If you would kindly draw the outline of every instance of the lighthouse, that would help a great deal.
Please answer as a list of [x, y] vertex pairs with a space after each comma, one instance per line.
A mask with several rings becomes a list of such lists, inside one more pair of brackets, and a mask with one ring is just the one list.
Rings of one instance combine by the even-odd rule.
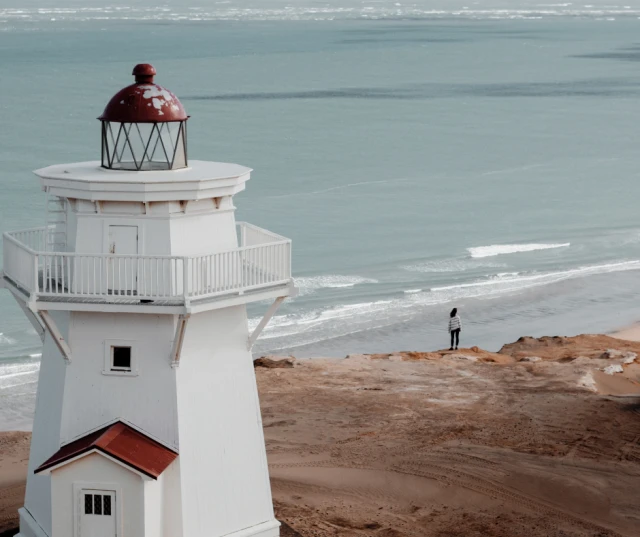
[[[187, 115], [177, 96], [154, 82], [156, 70], [148, 63], [134, 67], [135, 83], [114, 94], [100, 117], [101, 160], [50, 166], [36, 171], [48, 200], [45, 227], [4, 233], [2, 285], [10, 291], [43, 342], [24, 508], [19, 509], [21, 537], [278, 537], [280, 525], [274, 516], [251, 346], [283, 300], [296, 293], [291, 276], [291, 240], [251, 224], [235, 222], [234, 195], [243, 190], [252, 170], [236, 164], [188, 159]], [[259, 301], [269, 304], [261, 321], [249, 331], [246, 304]]]

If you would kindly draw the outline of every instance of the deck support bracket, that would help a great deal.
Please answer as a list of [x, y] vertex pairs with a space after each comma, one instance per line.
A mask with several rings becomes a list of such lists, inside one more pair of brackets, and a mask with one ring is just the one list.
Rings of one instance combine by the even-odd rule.
[[30, 323], [40, 338], [43, 343], [44, 339], [46, 330], [45, 326], [40, 318], [27, 304], [24, 300], [19, 297], [15, 295], [12, 289], [8, 287], [9, 290], [16, 300], [17, 304], [24, 313]]
[[179, 366], [186, 328], [190, 315], [186, 314], [184, 315], [179, 315], [171, 354], [171, 367], [175, 368]]
[[250, 351], [265, 327], [274, 315], [280, 306], [283, 302], [287, 296], [282, 296], [277, 298], [276, 298], [267, 311], [248, 339], [247, 345], [247, 349]]
[[38, 313], [43, 325], [50, 334], [54, 342], [63, 356], [67, 364], [71, 362], [71, 350], [64, 338], [57, 325], [49, 313], [45, 310], [38, 311]]

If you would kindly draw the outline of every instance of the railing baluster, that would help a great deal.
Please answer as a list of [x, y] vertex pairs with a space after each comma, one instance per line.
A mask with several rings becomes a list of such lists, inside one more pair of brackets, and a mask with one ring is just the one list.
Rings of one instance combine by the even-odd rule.
[[56, 293], [59, 293], [59, 287], [58, 260], [59, 256], [55, 256], [54, 262], [55, 270], [55, 277]]
[[262, 283], [262, 248], [257, 248], [255, 249], [256, 255], [256, 284], [259, 285]]
[[163, 259], [161, 260], [163, 268], [162, 292], [161, 296], [166, 299], [170, 296], [168, 289], [171, 285], [171, 258], [167, 259]]
[[187, 256], [182, 258], [183, 274], [183, 295], [186, 302], [189, 296], [188, 283], [189, 273], [188, 260]]
[[170, 287], [170, 296], [174, 296], [176, 294], [177, 286], [177, 272], [176, 268], [177, 262], [173, 257], [170, 261], [170, 279], [169, 283]]
[[201, 286], [199, 274], [200, 272], [200, 257], [194, 257], [192, 262], [193, 264], [193, 274], [192, 279], [193, 277], [192, 288], [192, 294], [195, 296], [200, 296]]
[[104, 259], [105, 266], [104, 264], [105, 278], [105, 294], [108, 298], [113, 292], [113, 284], [112, 282], [114, 269], [113, 265], [112, 258], [106, 256]]
[[270, 282], [269, 269], [269, 265], [271, 245], [265, 245], [264, 249], [263, 270], [262, 268], [263, 274], [263, 283], [266, 284]]
[[39, 290], [39, 261], [37, 253], [33, 259], [33, 268], [34, 272], [32, 281], [34, 286], [30, 293], [31, 297], [35, 298], [35, 294], [37, 294]]
[[218, 253], [212, 255], [212, 261], [214, 265], [215, 269], [215, 284], [214, 291], [219, 292], [225, 289], [224, 282], [224, 264], [222, 256]]
[[161, 262], [162, 270], [162, 281], [161, 292], [157, 294], [159, 294], [159, 296], [164, 297], [166, 296], [165, 287], [166, 289], [166, 264], [164, 258], [159, 261]]
[[67, 284], [68, 292], [71, 293], [73, 292], [72, 285], [72, 273], [70, 264], [71, 260], [71, 258], [67, 258], [66, 266], [67, 274]]
[[154, 260], [155, 269], [154, 274], [155, 272], [155, 293], [158, 294], [159, 286], [159, 272], [158, 261], [156, 257]]
[[205, 269], [206, 263], [206, 256], [200, 256], [199, 259], [200, 284], [200, 295], [206, 294], [206, 273], [205, 275], [206, 267]]
[[233, 252], [226, 252], [225, 259], [226, 289], [230, 290], [234, 290], [236, 287], [235, 282], [235, 278], [233, 268]]

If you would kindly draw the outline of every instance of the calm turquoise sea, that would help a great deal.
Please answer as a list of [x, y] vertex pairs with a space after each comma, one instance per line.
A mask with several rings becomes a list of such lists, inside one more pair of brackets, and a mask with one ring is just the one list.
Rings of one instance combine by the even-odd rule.
[[[190, 115], [190, 157], [238, 162], [256, 169], [246, 191], [237, 197], [238, 217], [294, 239], [294, 272], [302, 293], [279, 312], [259, 341], [256, 352], [292, 352], [298, 356], [342, 355], [357, 352], [446, 347], [448, 310], [457, 305], [463, 318], [462, 344], [495, 348], [522, 335], [550, 335], [609, 330], [640, 319], [640, 10], [637, 5], [599, 7], [571, 4], [490, 5], [420, 1], [405, 5], [394, 2], [204, 2], [102, 7], [75, 0], [63, 4], [24, 1], [15, 6], [0, 1], [0, 232], [44, 224], [44, 195], [31, 171], [48, 164], [100, 158], [99, 115], [111, 95], [130, 82], [133, 64], [152, 61], [158, 71], [157, 81], [178, 94]], [[7, 291], [0, 295], [0, 414], [7, 427], [28, 426], [39, 364], [40, 343]], [[267, 305], [251, 307], [252, 323]]]

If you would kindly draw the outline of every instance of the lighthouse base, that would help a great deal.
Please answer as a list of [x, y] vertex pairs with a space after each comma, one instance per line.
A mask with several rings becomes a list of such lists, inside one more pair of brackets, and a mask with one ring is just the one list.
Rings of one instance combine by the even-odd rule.
[[[279, 537], [280, 533], [280, 522], [275, 519], [238, 531], [219, 537]], [[24, 507], [19, 509], [20, 525], [20, 532], [15, 537], [49, 537], [47, 533], [42, 529], [28, 511]]]
[[47, 533], [43, 530], [26, 508], [23, 507], [18, 510], [20, 525], [20, 531], [15, 537], [49, 537]]
[[223, 537], [279, 537], [280, 533], [279, 529], [281, 525], [279, 521], [275, 519], [235, 532], [226, 535]]

